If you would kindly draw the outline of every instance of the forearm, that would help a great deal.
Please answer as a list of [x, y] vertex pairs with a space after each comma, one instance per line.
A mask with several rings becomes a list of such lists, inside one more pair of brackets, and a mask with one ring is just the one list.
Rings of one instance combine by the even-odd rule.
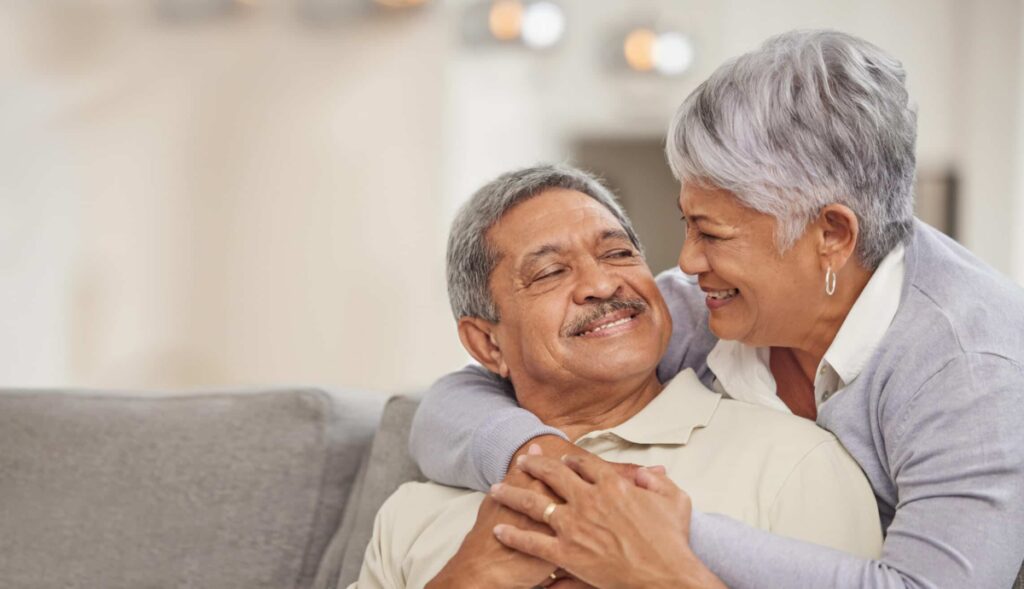
[[411, 455], [428, 478], [444, 484], [483, 491], [503, 478], [515, 452], [532, 438], [545, 435], [564, 436], [559, 430], [545, 426], [536, 416], [518, 406], [506, 384], [478, 366], [471, 366], [438, 380], [426, 394], [417, 412], [412, 425], [409, 448]]
[[783, 537], [750, 527], [724, 516], [694, 512], [691, 524], [691, 547], [698, 558], [731, 589], [751, 589], [769, 587], [833, 587], [839, 589], [899, 589], [938, 586], [925, 579], [906, 575], [884, 561], [862, 559], [836, 550]]

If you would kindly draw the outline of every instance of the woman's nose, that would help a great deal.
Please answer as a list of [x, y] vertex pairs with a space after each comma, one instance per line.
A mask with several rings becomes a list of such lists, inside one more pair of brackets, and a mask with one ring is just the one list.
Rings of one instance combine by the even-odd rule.
[[685, 274], [696, 275], [709, 271], [707, 260], [703, 249], [699, 244], [693, 243], [684, 243], [678, 259], [678, 266]]

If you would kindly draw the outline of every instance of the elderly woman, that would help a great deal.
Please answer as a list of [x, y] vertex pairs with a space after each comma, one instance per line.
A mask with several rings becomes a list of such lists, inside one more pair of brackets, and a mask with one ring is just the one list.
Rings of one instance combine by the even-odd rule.
[[[413, 426], [411, 449], [426, 474], [440, 482], [483, 489], [503, 478], [514, 455], [534, 439], [545, 451], [522, 456], [516, 463], [562, 496], [556, 503], [508, 484], [497, 486], [494, 496], [505, 505], [551, 524], [555, 537], [498, 524], [494, 533], [505, 545], [542, 558], [596, 587], [630, 587], [642, 566], [645, 578], [664, 579], [664, 586], [797, 587], [1010, 587], [1024, 557], [1024, 293], [944, 235], [914, 219], [912, 212], [916, 123], [899, 62], [872, 45], [838, 32], [788, 33], [721, 67], [682, 104], [669, 130], [667, 154], [682, 187], [679, 203], [687, 229], [679, 267], [658, 278], [674, 320], [672, 343], [658, 370], [663, 381], [688, 366], [730, 397], [805, 416], [834, 433], [865, 471], [875, 492], [886, 535], [882, 557], [874, 562], [755, 530], [723, 516], [692, 511], [684, 490], [645, 468], [610, 501], [603, 497], [613, 466], [584, 455], [515, 404], [510, 395], [471, 367], [441, 380], [427, 396]], [[644, 534], [634, 533], [638, 513], [662, 513], [641, 523]]]

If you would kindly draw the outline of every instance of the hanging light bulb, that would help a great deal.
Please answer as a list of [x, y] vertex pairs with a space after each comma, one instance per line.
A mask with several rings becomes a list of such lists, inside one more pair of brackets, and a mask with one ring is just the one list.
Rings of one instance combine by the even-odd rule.
[[633, 30], [627, 35], [623, 45], [624, 56], [629, 67], [635, 70], [643, 72], [651, 71], [654, 67], [654, 60], [653, 51], [658, 35], [649, 29], [642, 28]]
[[556, 3], [545, 1], [538, 1], [527, 5], [523, 14], [521, 36], [524, 44], [530, 48], [541, 49], [550, 47], [560, 41], [565, 31], [565, 16], [561, 8]]
[[628, 67], [638, 72], [656, 72], [664, 76], [678, 76], [689, 70], [693, 63], [695, 55], [694, 47], [688, 35], [675, 31], [657, 33], [649, 28], [637, 28], [630, 31], [626, 36], [623, 43], [623, 56]]
[[660, 73], [667, 76], [674, 76], [679, 75], [687, 71], [693, 63], [695, 52], [690, 39], [684, 34], [677, 32], [666, 32], [658, 35], [652, 49], [652, 53], [654, 68]]
[[488, 17], [488, 24], [491, 34], [500, 41], [511, 41], [519, 38], [522, 30], [524, 7], [520, 0], [499, 0], [491, 6]]

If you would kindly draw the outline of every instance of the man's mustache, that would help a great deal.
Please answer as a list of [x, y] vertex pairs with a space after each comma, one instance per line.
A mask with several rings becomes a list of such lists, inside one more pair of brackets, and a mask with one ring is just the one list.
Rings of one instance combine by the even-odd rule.
[[626, 310], [634, 311], [638, 314], [645, 312], [649, 305], [641, 299], [625, 299], [617, 298], [596, 303], [587, 311], [580, 316], [574, 319], [563, 329], [562, 336], [567, 337], [575, 336], [584, 332], [589, 324], [617, 311]]

